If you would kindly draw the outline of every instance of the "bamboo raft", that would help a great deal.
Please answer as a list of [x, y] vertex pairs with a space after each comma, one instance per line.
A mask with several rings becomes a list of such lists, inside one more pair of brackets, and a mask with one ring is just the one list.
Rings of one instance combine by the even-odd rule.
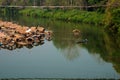
[[48, 31], [44, 29], [46, 28], [42, 27], [33, 27], [23, 26], [16, 24], [15, 24], [11, 22], [4, 21], [0, 21], [0, 48], [6, 49], [13, 50], [17, 48], [21, 48], [21, 47], [25, 46], [29, 48], [30, 46], [33, 47], [34, 45], [43, 44], [45, 39], [47, 39], [49, 42], [51, 39], [52, 31]]

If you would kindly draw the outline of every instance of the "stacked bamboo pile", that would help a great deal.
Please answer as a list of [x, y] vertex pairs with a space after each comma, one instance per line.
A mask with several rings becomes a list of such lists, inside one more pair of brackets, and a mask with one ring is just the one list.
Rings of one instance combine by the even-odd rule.
[[33, 27], [23, 26], [16, 24], [15, 24], [11, 22], [4, 21], [0, 21], [0, 47], [3, 48], [12, 50], [20, 47], [26, 46], [30, 45], [28, 46], [33, 46], [35, 44], [41, 44], [43, 43], [45, 38], [48, 40], [51, 40], [51, 36], [52, 32], [50, 31], [46, 31], [45, 28], [41, 27]]

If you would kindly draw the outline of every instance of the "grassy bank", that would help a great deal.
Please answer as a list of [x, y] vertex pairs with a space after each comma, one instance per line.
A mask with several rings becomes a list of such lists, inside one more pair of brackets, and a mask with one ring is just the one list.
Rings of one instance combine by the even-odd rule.
[[103, 18], [104, 18], [104, 14], [99, 13], [95, 12], [82, 11], [75, 9], [66, 10], [56, 9], [52, 10], [44, 9], [45, 10], [37, 9], [23, 9], [25, 10], [21, 10], [19, 13], [26, 16], [40, 17], [45, 18], [51, 18], [59, 20], [67, 21], [78, 22], [88, 23], [93, 24], [102, 24]]

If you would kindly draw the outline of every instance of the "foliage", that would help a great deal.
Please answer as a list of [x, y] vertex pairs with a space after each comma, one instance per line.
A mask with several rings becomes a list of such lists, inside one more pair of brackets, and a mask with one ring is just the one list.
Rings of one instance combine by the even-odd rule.
[[108, 5], [107, 9], [106, 10], [106, 14], [105, 23], [106, 27], [104, 28], [109, 29], [109, 31], [115, 34], [119, 33], [120, 23], [120, 19], [119, 21], [120, 17], [120, 1], [118, 0], [109, 0], [107, 5]]
[[107, 0], [0, 0], [0, 4], [5, 5], [27, 5], [31, 6], [34, 5], [38, 6], [43, 5], [48, 5], [61, 6], [61, 5], [64, 6], [79, 6], [83, 5], [81, 6], [86, 5], [93, 5], [97, 4], [101, 2], [105, 2]]
[[[120, 32], [120, 19], [119, 21], [120, 17], [120, 0], [0, 0], [0, 5], [13, 5], [30, 6], [93, 6], [106, 5], [106, 8], [100, 8], [94, 9], [96, 8], [80, 9], [83, 10], [94, 11], [96, 12], [91, 12], [75, 10], [65, 11], [66, 10], [61, 11], [63, 10], [51, 10], [53, 11], [45, 10], [41, 11], [43, 10], [30, 9], [32, 10], [29, 9], [23, 10], [19, 13], [24, 13], [24, 15], [30, 16], [41, 17], [45, 17], [57, 19], [62, 20], [64, 20], [78, 22], [82, 22], [96, 24], [101, 24], [103, 23], [102, 19], [103, 19], [104, 10], [106, 10], [105, 15], [104, 22], [106, 23], [104, 23], [106, 27], [105, 28], [111, 32], [115, 34], [119, 34]], [[99, 13], [102, 12], [102, 14]]]
[[28, 9], [23, 9], [25, 10], [20, 11], [21, 14], [29, 16], [33, 16], [36, 17], [37, 16], [47, 18], [51, 18], [61, 20], [70, 21], [77, 22], [81, 22], [93, 24], [102, 24], [102, 19], [103, 21], [104, 14], [102, 14], [95, 12], [81, 11], [76, 9], [66, 10], [62, 10], [58, 9], [54, 10], [47, 10], [33, 9], [35, 10], [31, 9], [32, 10]]

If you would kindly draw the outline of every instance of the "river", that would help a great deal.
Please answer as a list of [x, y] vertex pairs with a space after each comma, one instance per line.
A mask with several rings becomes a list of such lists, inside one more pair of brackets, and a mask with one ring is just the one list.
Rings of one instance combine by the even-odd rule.
[[[49, 30], [52, 30], [53, 32], [52, 40], [50, 41], [44, 40], [44, 44], [31, 47], [26, 47], [18, 48], [14, 50], [0, 49], [0, 78], [57, 78], [82, 79], [120, 79], [120, 66], [119, 62], [120, 56], [120, 51], [118, 46], [116, 46], [120, 44], [115, 44], [114, 39], [109, 35], [102, 29], [102, 26], [97, 26], [88, 24], [78, 23], [67, 22], [63, 21], [59, 21], [48, 19], [37, 18], [21, 16], [16, 16], [9, 15], [5, 16], [2, 16], [0, 19], [3, 20], [11, 21], [18, 24], [22, 25], [31, 26], [42, 26]], [[72, 30], [74, 29], [78, 29], [81, 31], [82, 35], [77, 37], [73, 35]], [[80, 40], [84, 40], [82, 39], [88, 39], [88, 43], [76, 43], [76, 41]]]

